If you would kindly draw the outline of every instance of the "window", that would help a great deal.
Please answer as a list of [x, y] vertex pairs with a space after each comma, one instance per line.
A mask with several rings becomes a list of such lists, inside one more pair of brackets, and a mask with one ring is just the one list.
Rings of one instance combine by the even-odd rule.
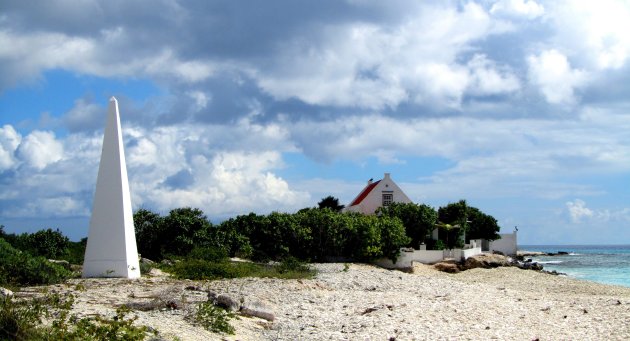
[[393, 201], [393, 193], [389, 192], [388, 193], [384, 192], [383, 191], [382, 198], [382, 206], [386, 206], [390, 205]]

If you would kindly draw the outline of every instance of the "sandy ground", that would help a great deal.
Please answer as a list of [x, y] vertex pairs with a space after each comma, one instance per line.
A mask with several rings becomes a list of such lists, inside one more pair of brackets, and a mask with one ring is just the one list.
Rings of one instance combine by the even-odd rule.
[[[314, 264], [319, 273], [313, 280], [241, 279], [206, 282], [179, 281], [163, 276], [144, 277], [137, 280], [115, 279], [77, 279], [66, 284], [47, 287], [51, 292], [72, 292], [76, 297], [74, 312], [83, 316], [94, 314], [113, 315], [116, 307], [125, 304], [138, 308], [156, 302], [172, 301], [177, 309], [167, 309], [160, 303], [158, 309], [134, 312], [138, 317], [137, 323], [149, 326], [159, 331], [162, 339], [199, 340], [526, 340], [630, 340], [630, 288], [604, 285], [514, 268], [475, 269], [456, 274], [446, 274], [424, 265], [415, 266], [413, 273], [387, 270], [368, 265], [352, 264], [346, 270], [343, 264]], [[247, 302], [256, 302], [269, 308], [275, 315], [275, 322], [243, 316], [230, 322], [236, 329], [236, 335], [223, 335], [211, 333], [193, 324], [185, 318], [198, 302], [206, 301], [208, 289]], [[20, 295], [41, 291], [42, 287], [25, 289]]]

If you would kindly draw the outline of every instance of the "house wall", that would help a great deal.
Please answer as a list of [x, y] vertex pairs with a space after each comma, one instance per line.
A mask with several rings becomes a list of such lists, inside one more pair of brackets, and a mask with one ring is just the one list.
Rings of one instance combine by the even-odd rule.
[[501, 252], [506, 255], [516, 255], [517, 251], [517, 231], [507, 234], [500, 234], [501, 238], [497, 240], [491, 241], [489, 247], [489, 251], [497, 251]]
[[365, 214], [373, 214], [378, 208], [382, 206], [383, 192], [391, 192], [393, 195], [393, 202], [402, 203], [410, 203], [412, 202], [399, 187], [399, 186], [394, 183], [390, 176], [390, 173], [385, 173], [384, 177], [360, 203], [356, 205], [348, 207], [345, 211], [358, 212]]

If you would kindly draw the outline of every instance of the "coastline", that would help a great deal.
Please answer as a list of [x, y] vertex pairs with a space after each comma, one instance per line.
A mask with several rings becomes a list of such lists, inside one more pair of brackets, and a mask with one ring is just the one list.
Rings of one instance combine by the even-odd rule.
[[[394, 339], [398, 340], [429, 339], [498, 339], [502, 340], [567, 339], [630, 339], [630, 288], [601, 284], [510, 267], [490, 269], [473, 269], [454, 274], [442, 273], [427, 265], [416, 264], [411, 273], [382, 269], [371, 264], [312, 264], [319, 271], [315, 279], [301, 280], [286, 280], [262, 278], [247, 278], [213, 281], [176, 280], [160, 275], [133, 280], [121, 279], [76, 279], [67, 284], [47, 287], [52, 291], [77, 295], [73, 311], [81, 315], [110, 314], [121, 304], [145, 304], [159, 298], [180, 300], [179, 308], [132, 312], [139, 317], [136, 323], [156, 328], [164, 339], [197, 340], [300, 340]], [[184, 318], [190, 305], [207, 299], [207, 291], [229, 295], [237, 300], [250, 301], [266, 307], [276, 316], [273, 322], [253, 317], [242, 316], [229, 322], [236, 328], [236, 335], [223, 335], [211, 333], [189, 323]], [[20, 294], [41, 290], [33, 287]], [[79, 283], [85, 290], [75, 290]]]

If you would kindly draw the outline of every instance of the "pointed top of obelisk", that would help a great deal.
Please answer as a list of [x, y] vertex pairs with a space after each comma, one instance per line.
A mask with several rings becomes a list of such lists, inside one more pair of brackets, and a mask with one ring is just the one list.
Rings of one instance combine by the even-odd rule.
[[117, 99], [113, 96], [112, 96], [109, 101], [112, 102], [117, 102]]

